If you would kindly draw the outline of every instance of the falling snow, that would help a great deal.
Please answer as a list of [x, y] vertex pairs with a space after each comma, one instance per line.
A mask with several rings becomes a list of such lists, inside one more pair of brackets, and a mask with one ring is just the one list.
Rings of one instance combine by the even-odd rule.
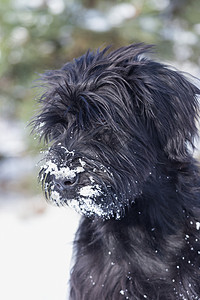
[[200, 228], [200, 222], [196, 222], [196, 229], [199, 230]]

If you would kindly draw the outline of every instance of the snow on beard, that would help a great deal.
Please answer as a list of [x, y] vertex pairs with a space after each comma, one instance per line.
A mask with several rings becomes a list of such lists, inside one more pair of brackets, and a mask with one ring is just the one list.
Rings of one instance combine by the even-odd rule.
[[56, 189], [55, 184], [51, 182], [51, 187], [49, 192], [49, 183], [45, 182], [45, 178], [49, 175], [53, 177], [58, 180], [61, 179], [71, 180], [77, 176], [77, 174], [82, 173], [85, 171], [84, 167], [86, 163], [83, 160], [79, 159], [80, 166], [73, 169], [68, 166], [61, 165], [59, 168], [54, 161], [50, 159], [42, 167], [43, 173], [40, 179], [43, 183], [44, 180], [44, 188], [48, 196], [50, 201], [58, 206], [62, 206], [66, 204], [70, 207], [74, 209], [81, 214], [89, 217], [95, 215], [100, 216], [98, 217], [103, 217], [105, 213], [103, 209], [100, 204], [95, 203], [95, 198], [101, 196], [103, 193], [100, 186], [96, 184], [92, 176], [89, 177], [90, 181], [90, 184], [79, 188], [74, 199], [65, 199], [58, 189]]

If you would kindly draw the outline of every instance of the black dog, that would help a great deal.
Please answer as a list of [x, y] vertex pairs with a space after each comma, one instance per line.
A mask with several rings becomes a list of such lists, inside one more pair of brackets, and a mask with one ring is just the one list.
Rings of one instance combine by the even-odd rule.
[[150, 51], [151, 47], [139, 43], [110, 52], [108, 47], [102, 51], [90, 52], [64, 65], [62, 69], [46, 72], [42, 78], [47, 89], [40, 99], [42, 106], [39, 114], [33, 122], [43, 139], [50, 144], [40, 176], [47, 199], [58, 205], [70, 205], [83, 215], [75, 243], [75, 263], [71, 273], [71, 281], [70, 300], [91, 300], [146, 299], [155, 300], [200, 299], [200, 179], [199, 170], [191, 154], [191, 146], [197, 132], [196, 123], [200, 90], [181, 73], [144, 57], [144, 53]]

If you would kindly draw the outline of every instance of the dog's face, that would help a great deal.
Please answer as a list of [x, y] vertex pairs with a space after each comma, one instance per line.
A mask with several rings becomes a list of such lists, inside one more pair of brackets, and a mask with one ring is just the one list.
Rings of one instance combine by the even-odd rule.
[[42, 104], [41, 111], [34, 121], [37, 130], [47, 143], [50, 143], [50, 147], [46, 154], [40, 173], [40, 179], [47, 198], [58, 205], [68, 205], [74, 208], [79, 212], [89, 217], [97, 216], [103, 219], [113, 218], [118, 219], [122, 217], [127, 209], [142, 193], [144, 185], [152, 177], [156, 176], [156, 169], [162, 157], [172, 160], [184, 160], [188, 155], [186, 143], [191, 142], [196, 131], [195, 120], [197, 102], [195, 96], [198, 92], [197, 88], [186, 80], [183, 76], [176, 72], [168, 69], [162, 65], [140, 57], [149, 47], [140, 44], [121, 48], [107, 54], [108, 48], [98, 53], [88, 52], [83, 56], [65, 65], [61, 70], [51, 71], [43, 75], [43, 80], [48, 84], [46, 91], [40, 99]]
[[[96, 215], [105, 219], [111, 217], [120, 218], [124, 213], [126, 206], [132, 203], [142, 190], [141, 186], [153, 171], [156, 153], [152, 148], [151, 142], [145, 132], [139, 132], [139, 127], [134, 136], [129, 133], [122, 125], [118, 125], [118, 129], [112, 129], [110, 124], [101, 124], [95, 119], [87, 129], [79, 129], [65, 128], [63, 133], [58, 136], [58, 140], [52, 145], [46, 154], [45, 162], [41, 169], [40, 176], [47, 198], [59, 205], [68, 205], [75, 208], [79, 212], [88, 216]], [[145, 151], [142, 150], [145, 143]]]

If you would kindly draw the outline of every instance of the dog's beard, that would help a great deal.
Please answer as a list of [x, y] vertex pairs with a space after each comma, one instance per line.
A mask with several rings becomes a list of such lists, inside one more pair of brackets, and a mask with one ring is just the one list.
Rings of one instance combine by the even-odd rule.
[[[111, 218], [120, 219], [124, 213], [124, 209], [128, 204], [130, 202], [128, 198], [123, 201], [119, 201], [118, 197], [123, 197], [123, 195], [117, 195], [112, 186], [113, 184], [109, 182], [108, 177], [111, 181], [112, 173], [102, 165], [88, 168], [87, 163], [81, 158], [77, 158], [75, 163], [70, 163], [66, 165], [65, 160], [55, 157], [51, 154], [48, 154], [46, 162], [42, 167], [39, 176], [47, 199], [53, 204], [60, 206], [64, 206], [66, 205], [74, 209], [79, 213], [88, 217], [96, 216], [102, 219], [109, 219]], [[66, 182], [66, 187], [62, 191], [59, 186], [59, 182]], [[62, 147], [67, 155], [74, 156], [74, 151], [69, 152], [66, 148]], [[67, 186], [67, 182], [70, 182], [70, 186]], [[105, 178], [107, 178], [107, 184], [106, 182]]]

